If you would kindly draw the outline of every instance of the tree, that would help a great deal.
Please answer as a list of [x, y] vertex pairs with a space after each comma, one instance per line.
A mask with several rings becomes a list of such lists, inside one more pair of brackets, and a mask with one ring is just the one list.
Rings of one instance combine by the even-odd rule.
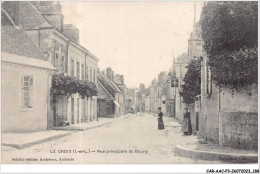
[[204, 43], [204, 48], [209, 59], [209, 64], [212, 74], [212, 79], [215, 84], [220, 87], [227, 87], [239, 89], [240, 87], [244, 87], [253, 83], [257, 83], [258, 65], [257, 58], [258, 60], [258, 51], [257, 47], [258, 43], [258, 1], [244, 1], [246, 2], [238, 1], [233, 1], [231, 2], [206, 2], [202, 10], [201, 17], [202, 36]]
[[191, 61], [186, 68], [188, 69], [183, 80], [184, 84], [183, 84], [181, 89], [180, 94], [183, 98], [184, 103], [189, 104], [194, 103], [195, 101], [195, 97], [200, 94], [201, 90], [201, 62], [202, 58], [196, 58], [192, 60]]

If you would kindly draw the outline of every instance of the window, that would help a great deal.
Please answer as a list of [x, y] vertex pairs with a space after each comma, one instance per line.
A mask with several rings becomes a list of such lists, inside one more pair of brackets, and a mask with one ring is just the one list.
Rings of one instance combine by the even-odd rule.
[[77, 63], [77, 68], [76, 66], [77, 70], [77, 75], [76, 73], [77, 78], [80, 78], [80, 65], [78, 61]]
[[82, 69], [81, 67], [82, 73], [81, 71], [82, 79], [82, 80], [86, 80], [84, 78], [84, 73], [85, 75], [84, 70], [84, 64], [82, 64]]
[[92, 74], [92, 68], [90, 68], [90, 81], [92, 82], [93, 81]]
[[86, 80], [89, 80], [88, 75], [88, 66], [86, 66], [86, 72], [85, 70], [86, 76]]
[[71, 59], [70, 69], [71, 69], [70, 75], [73, 76], [74, 76], [74, 61], [75, 60]]
[[22, 79], [22, 108], [33, 108], [33, 77], [31, 76], [23, 76]]

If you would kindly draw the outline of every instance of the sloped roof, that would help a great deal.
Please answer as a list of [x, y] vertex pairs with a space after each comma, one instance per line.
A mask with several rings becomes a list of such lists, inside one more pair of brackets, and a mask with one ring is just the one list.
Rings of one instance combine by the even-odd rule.
[[106, 99], [115, 100], [113, 96], [112, 97], [112, 93], [111, 95], [100, 82], [98, 79], [98, 99]]
[[20, 55], [23, 56], [45, 60], [43, 53], [40, 49], [31, 39], [26, 33], [22, 27], [17, 27], [13, 26], [13, 22], [11, 18], [7, 16], [9, 14], [3, 10], [1, 10], [1, 21], [3, 21], [1, 24], [1, 51], [3, 52]]
[[[11, 21], [2, 10], [2, 18], [5, 22], [6, 23], [2, 23], [1, 30], [1, 48], [2, 52], [3, 52], [20, 55], [22, 56], [40, 59], [45, 60], [45, 58], [41, 50], [40, 50], [26, 33], [23, 29], [22, 27], [16, 27], [12, 25], [10, 25]], [[9, 21], [8, 25], [6, 25], [8, 20], [9, 20]]]
[[1, 11], [1, 26], [13, 26], [12, 22], [11, 22], [3, 11]]
[[119, 77], [120, 76], [115, 75], [113, 81], [117, 84], [123, 84]]
[[109, 93], [113, 96], [115, 96], [115, 93], [122, 93], [122, 92], [116, 84], [105, 75], [99, 72], [97, 73], [97, 77], [99, 81]]
[[78, 31], [78, 28], [72, 24], [64, 24], [63, 27], [63, 29], [77, 29]]
[[57, 1], [31, 1], [31, 2], [37, 9], [41, 14], [61, 14], [61, 6], [59, 2]]
[[[30, 2], [26, 1], [19, 1], [19, 24], [21, 24], [25, 30], [30, 29], [49, 28], [54, 28], [35, 8]], [[2, 5], [4, 9], [8, 12], [13, 19], [14, 19], [14, 14], [15, 14], [13, 6], [15, 5], [13, 4], [18, 2], [12, 1], [5, 1]]]
[[31, 39], [25, 32], [23, 29], [18, 29], [14, 27], [10, 26], [2, 26], [1, 29], [1, 36], [2, 42], [1, 46], [2, 52], [3, 52], [20, 55], [23, 56], [35, 58], [43, 60], [45, 60], [45, 58], [42, 52], [34, 43]]

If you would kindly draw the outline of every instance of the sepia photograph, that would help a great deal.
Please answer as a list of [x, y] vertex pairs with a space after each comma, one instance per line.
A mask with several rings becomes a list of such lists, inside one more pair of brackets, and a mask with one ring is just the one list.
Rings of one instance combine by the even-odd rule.
[[[88, 165], [95, 164], [169, 164], [176, 165], [181, 164], [210, 165], [221, 164], [219, 171], [209, 168], [200, 172], [209, 173], [259, 173], [259, 166], [254, 168], [242, 167], [247, 164], [258, 165], [258, 1], [48, 1], [1, 1], [1, 164], [33, 164], [37, 165], [80, 164]], [[226, 169], [225, 164], [240, 165], [232, 169]]]

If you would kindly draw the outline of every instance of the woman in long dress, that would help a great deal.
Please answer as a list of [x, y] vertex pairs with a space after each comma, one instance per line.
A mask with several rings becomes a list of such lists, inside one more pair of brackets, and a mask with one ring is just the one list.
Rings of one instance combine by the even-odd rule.
[[163, 113], [161, 111], [161, 107], [159, 107], [158, 110], [158, 128], [159, 130], [163, 130], [164, 129], [164, 125], [162, 117], [163, 117]]
[[192, 133], [191, 121], [190, 112], [188, 112], [188, 108], [185, 108], [185, 110], [183, 122], [183, 131], [185, 135], [191, 135]]

